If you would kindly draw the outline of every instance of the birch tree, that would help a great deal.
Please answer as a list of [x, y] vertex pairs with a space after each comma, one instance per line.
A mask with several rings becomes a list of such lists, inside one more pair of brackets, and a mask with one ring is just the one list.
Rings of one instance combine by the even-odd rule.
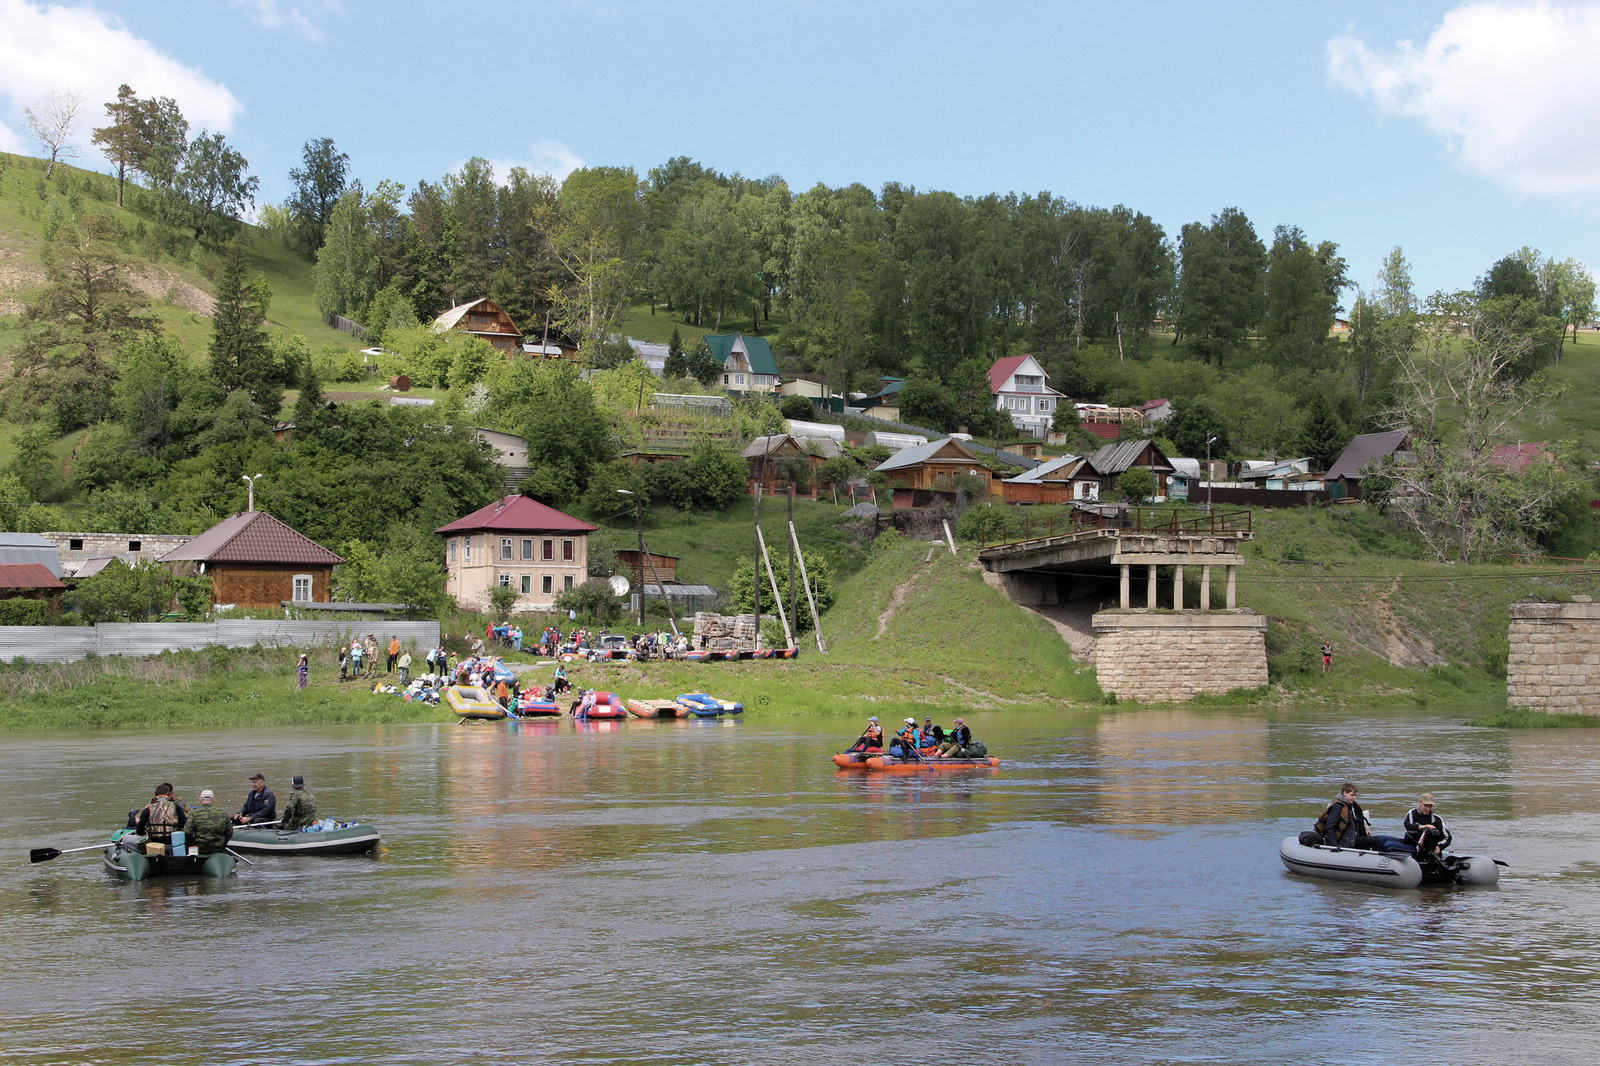
[[78, 158], [79, 147], [70, 143], [84, 99], [81, 93], [75, 91], [55, 90], [48, 93], [31, 108], [24, 108], [24, 114], [29, 130], [50, 152], [45, 178], [51, 178], [55, 163], [62, 158]]

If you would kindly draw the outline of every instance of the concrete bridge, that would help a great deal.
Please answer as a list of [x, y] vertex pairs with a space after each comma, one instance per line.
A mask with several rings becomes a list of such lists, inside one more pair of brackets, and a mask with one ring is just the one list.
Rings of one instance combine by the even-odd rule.
[[[1224, 692], [1266, 685], [1265, 617], [1237, 608], [1236, 571], [1244, 561], [1240, 545], [1253, 538], [1249, 511], [1216, 512], [1197, 518], [1176, 520], [1169, 511], [1095, 509], [1024, 521], [1020, 530], [1000, 541], [981, 543], [978, 558], [985, 568], [998, 576], [1012, 600], [1022, 606], [1052, 605], [1098, 593], [1114, 575], [1119, 581], [1119, 609], [1096, 612], [1092, 619], [1097, 673], [1102, 688], [1125, 700], [1184, 702], [1200, 692]], [[1158, 611], [1158, 567], [1173, 567], [1172, 611]], [[1187, 567], [1201, 568], [1199, 609], [1186, 609], [1184, 585]], [[1226, 571], [1226, 609], [1211, 610], [1212, 568], [1220, 566]], [[1132, 607], [1132, 575], [1143, 570], [1144, 607]]]

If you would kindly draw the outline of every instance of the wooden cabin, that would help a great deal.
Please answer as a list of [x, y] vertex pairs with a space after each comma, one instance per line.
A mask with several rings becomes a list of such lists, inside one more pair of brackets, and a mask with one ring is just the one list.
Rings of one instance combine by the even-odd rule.
[[200, 535], [162, 555], [159, 562], [176, 568], [191, 566], [212, 578], [212, 601], [252, 608], [277, 608], [286, 602], [330, 602], [332, 569], [346, 560], [265, 512], [249, 511], [231, 516]]
[[482, 338], [497, 350], [509, 355], [521, 353], [523, 334], [505, 310], [486, 297], [450, 308], [437, 317], [432, 327], [436, 332], [460, 331]]
[[946, 438], [903, 449], [875, 469], [886, 476], [894, 490], [893, 507], [900, 508], [930, 505], [937, 502], [954, 502], [959, 477], [965, 476], [981, 479], [984, 498], [994, 494], [997, 482], [992, 473], [962, 442], [953, 438]]

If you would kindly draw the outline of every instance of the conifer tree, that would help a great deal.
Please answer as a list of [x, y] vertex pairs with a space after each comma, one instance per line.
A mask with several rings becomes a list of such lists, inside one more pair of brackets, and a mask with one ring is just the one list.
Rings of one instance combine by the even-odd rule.
[[218, 276], [213, 315], [213, 335], [209, 348], [210, 368], [213, 377], [225, 391], [246, 390], [263, 413], [274, 414], [282, 397], [267, 397], [268, 390], [279, 384], [266, 333], [262, 328], [271, 300], [271, 288], [261, 275], [247, 275], [247, 262], [240, 240], [236, 237], [230, 244], [223, 266]]

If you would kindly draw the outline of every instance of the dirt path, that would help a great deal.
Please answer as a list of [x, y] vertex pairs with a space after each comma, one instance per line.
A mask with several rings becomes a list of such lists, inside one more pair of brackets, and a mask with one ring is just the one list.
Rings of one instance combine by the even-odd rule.
[[903, 583], [896, 587], [886, 608], [878, 617], [878, 630], [873, 639], [879, 639], [885, 634], [888, 623], [900, 607], [904, 604], [910, 593], [914, 584], [922, 572], [920, 568]]
[[1382, 630], [1382, 635], [1386, 645], [1386, 656], [1391, 665], [1407, 668], [1423, 668], [1430, 664], [1417, 656], [1407, 645], [1402, 637], [1400, 627], [1389, 601], [1399, 592], [1401, 581], [1396, 579], [1385, 594], [1375, 599], [1373, 606]]

